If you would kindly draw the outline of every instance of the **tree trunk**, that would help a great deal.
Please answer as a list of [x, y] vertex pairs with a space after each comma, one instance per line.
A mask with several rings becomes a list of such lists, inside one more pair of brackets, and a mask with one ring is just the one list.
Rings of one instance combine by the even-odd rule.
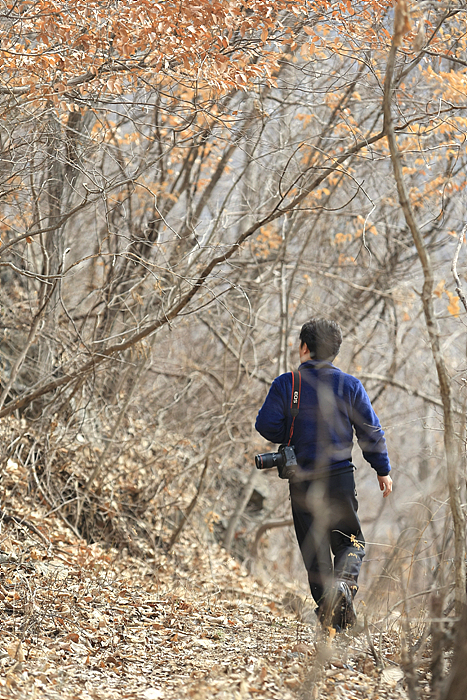
[[450, 507], [453, 520], [455, 547], [455, 588], [456, 610], [459, 615], [466, 602], [465, 561], [466, 550], [465, 539], [465, 520], [461, 501], [459, 471], [459, 448], [454, 425], [454, 414], [452, 406], [451, 381], [440, 345], [440, 330], [433, 306], [434, 277], [431, 259], [416, 220], [404, 179], [401, 158], [393, 126], [391, 108], [393, 75], [398, 42], [396, 34], [392, 42], [384, 84], [384, 121], [400, 205], [415, 245], [422, 266], [424, 281], [422, 292], [422, 304], [433, 358], [437, 371], [440, 395], [443, 406], [444, 430], [444, 448], [446, 460], [446, 469]]

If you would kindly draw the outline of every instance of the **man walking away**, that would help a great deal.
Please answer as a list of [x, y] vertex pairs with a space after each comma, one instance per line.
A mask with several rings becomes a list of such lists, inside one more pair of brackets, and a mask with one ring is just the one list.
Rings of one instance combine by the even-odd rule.
[[291, 416], [293, 373], [285, 373], [276, 378], [257, 417], [255, 427], [262, 436], [272, 442], [293, 445], [298, 467], [289, 481], [290, 495], [295, 532], [307, 572], [311, 593], [317, 604], [317, 615], [324, 627], [331, 627], [338, 631], [351, 627], [356, 621], [353, 599], [358, 589], [358, 577], [364, 554], [365, 544], [357, 512], [358, 505], [354, 479], [354, 466], [351, 460], [354, 431], [364, 457], [375, 470], [383, 497], [388, 497], [392, 490], [391, 469], [383, 431], [366, 392], [359, 379], [343, 372], [332, 364], [339, 351], [342, 340], [341, 329], [336, 322], [322, 318], [312, 318], [301, 328], [299, 351], [299, 383], [300, 393], [298, 415]]

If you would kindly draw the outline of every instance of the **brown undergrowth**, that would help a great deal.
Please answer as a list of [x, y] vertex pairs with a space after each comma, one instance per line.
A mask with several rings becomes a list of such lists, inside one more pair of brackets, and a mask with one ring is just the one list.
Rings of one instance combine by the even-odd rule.
[[[318, 631], [309, 606], [287, 606], [293, 592], [286, 586], [254, 578], [240, 563], [196, 527], [187, 527], [169, 552], [166, 546], [175, 523], [157, 513], [149, 497], [145, 505], [144, 527], [138, 523], [138, 498], [132, 498], [133, 507], [112, 506], [112, 488], [116, 504], [123, 494], [122, 482], [87, 497], [101, 513], [102, 529], [94, 525], [93, 536], [86, 540], [81, 533], [76, 509], [61, 511], [56, 483], [67, 484], [79, 494], [79, 486], [70, 480], [69, 453], [63, 452], [63, 465], [55, 464], [55, 473], [63, 476], [46, 491], [45, 467], [39, 456], [43, 448], [21, 424], [3, 426], [4, 461], [0, 487], [1, 509], [0, 561], [0, 616], [2, 632], [0, 647], [0, 698], [132, 698], [141, 700], [191, 698], [247, 698], [316, 700], [321, 697], [360, 700], [371, 698], [406, 698], [399, 628], [395, 622], [363, 627], [353, 636], [342, 636], [331, 643]], [[420, 697], [424, 696], [424, 669], [417, 669]], [[81, 517], [91, 520], [90, 511], [83, 507]], [[147, 535], [152, 526], [158, 537]], [[30, 479], [33, 467], [38, 479]], [[138, 476], [131, 488], [138, 489]]]

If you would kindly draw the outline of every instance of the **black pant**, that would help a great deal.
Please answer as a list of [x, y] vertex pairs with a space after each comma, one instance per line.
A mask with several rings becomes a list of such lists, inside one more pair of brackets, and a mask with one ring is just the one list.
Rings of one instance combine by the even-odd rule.
[[357, 514], [358, 507], [353, 470], [304, 481], [290, 482], [290, 492], [295, 532], [308, 575], [311, 592], [315, 601], [319, 604], [325, 590], [336, 579], [344, 579], [351, 585], [356, 585], [364, 553], [364, 540]]

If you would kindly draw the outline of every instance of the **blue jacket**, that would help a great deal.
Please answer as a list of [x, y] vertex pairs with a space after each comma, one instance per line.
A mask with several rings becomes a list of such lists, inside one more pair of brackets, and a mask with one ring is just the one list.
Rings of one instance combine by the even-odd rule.
[[[380, 476], [387, 475], [391, 469], [383, 431], [365, 390], [358, 379], [341, 371], [331, 363], [311, 360], [300, 365], [301, 389], [299, 412], [294, 422], [291, 444], [294, 446], [298, 464], [303, 470], [312, 471], [316, 475], [322, 472], [350, 467], [354, 429], [364, 457]], [[281, 375], [274, 380], [264, 403], [257, 416], [255, 427], [262, 436], [271, 442], [288, 444], [292, 421], [291, 410], [292, 376], [291, 372]]]

